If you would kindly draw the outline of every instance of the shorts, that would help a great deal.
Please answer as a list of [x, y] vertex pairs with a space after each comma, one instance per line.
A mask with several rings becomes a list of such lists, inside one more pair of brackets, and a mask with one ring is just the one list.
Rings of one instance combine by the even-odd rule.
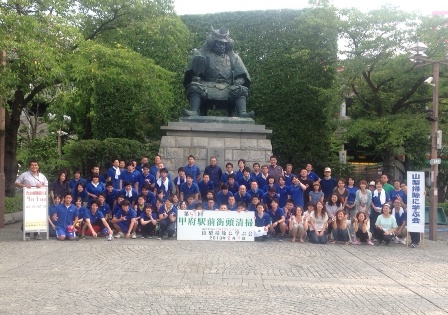
[[56, 226], [56, 235], [59, 239], [60, 236], [65, 236], [67, 238], [74, 238], [75, 236], [75, 232], [68, 232], [68, 231], [67, 227]]
[[122, 221], [116, 223], [119, 227], [123, 233], [127, 233], [129, 230], [129, 228], [130, 222], [125, 223]]

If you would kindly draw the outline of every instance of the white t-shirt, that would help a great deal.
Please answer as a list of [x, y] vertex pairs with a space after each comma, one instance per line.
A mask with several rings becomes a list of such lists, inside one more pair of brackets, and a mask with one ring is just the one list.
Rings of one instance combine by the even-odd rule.
[[[317, 231], [322, 231], [324, 227], [328, 220], [328, 216], [325, 212], [325, 214], [322, 218], [322, 216], [316, 217], [315, 213], [317, 212], [315, 211], [314, 211], [310, 214], [310, 218], [313, 218], [314, 220], [314, 226], [316, 227]], [[310, 224], [310, 229], [313, 230], [313, 226], [311, 225]]]
[[41, 173], [40, 172], [36, 175], [35, 175], [30, 171], [28, 171], [23, 173], [16, 179], [15, 183], [19, 183], [24, 185], [28, 185], [28, 184], [33, 187], [36, 187], [38, 184], [44, 186], [48, 186], [48, 182], [46, 177]]

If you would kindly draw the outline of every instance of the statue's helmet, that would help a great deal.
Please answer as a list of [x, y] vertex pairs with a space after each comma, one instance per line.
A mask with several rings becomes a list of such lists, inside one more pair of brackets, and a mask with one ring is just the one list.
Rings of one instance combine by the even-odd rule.
[[227, 43], [229, 40], [229, 30], [222, 28], [218, 30], [213, 29], [213, 27], [211, 27], [212, 32], [211, 35], [213, 36], [215, 41], [218, 41]]

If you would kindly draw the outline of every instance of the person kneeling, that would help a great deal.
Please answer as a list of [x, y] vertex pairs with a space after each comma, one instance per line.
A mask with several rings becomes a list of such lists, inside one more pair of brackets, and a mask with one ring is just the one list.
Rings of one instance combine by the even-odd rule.
[[326, 233], [328, 222], [328, 216], [326, 212], [325, 208], [322, 202], [318, 201], [316, 205], [315, 210], [310, 214], [309, 221], [309, 226], [310, 228], [308, 234], [309, 242], [317, 244], [326, 244], [328, 240]]
[[382, 207], [382, 214], [378, 216], [375, 225], [375, 237], [378, 241], [378, 246], [385, 242], [385, 245], [389, 245], [389, 244], [394, 237], [394, 232], [396, 231], [397, 225], [395, 217], [391, 215], [391, 210], [390, 205], [386, 203]]
[[131, 203], [125, 199], [120, 203], [121, 209], [113, 216], [112, 223], [118, 232], [116, 238], [126, 237], [126, 239], [133, 238], [131, 239], [136, 239], [137, 222], [136, 221], [136, 211], [130, 207]]
[[361, 243], [365, 243], [368, 245], [374, 245], [370, 239], [371, 239], [370, 227], [370, 222], [365, 213], [360, 211], [356, 215], [353, 219], [353, 228], [355, 235], [355, 240], [351, 243], [357, 245]]
[[81, 239], [85, 239], [85, 233], [88, 227], [91, 232], [92, 236], [95, 238], [98, 236], [97, 231], [102, 231], [103, 234], [108, 235], [107, 241], [111, 241], [113, 238], [113, 234], [112, 230], [106, 220], [103, 213], [100, 211], [98, 211], [100, 202], [94, 199], [91, 204], [90, 210], [85, 211], [83, 219], [83, 223], [81, 229]]
[[345, 216], [344, 210], [340, 209], [339, 211], [338, 209], [333, 219], [332, 223], [333, 229], [332, 233], [333, 235], [333, 240], [331, 243], [335, 244], [338, 242], [344, 242], [345, 246], [349, 244], [349, 234], [346, 215]]

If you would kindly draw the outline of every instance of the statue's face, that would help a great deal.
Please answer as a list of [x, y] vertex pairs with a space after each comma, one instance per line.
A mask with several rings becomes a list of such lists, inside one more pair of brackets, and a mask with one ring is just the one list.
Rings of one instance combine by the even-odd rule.
[[223, 54], [225, 53], [226, 43], [219, 41], [215, 41], [213, 49], [216, 54]]

